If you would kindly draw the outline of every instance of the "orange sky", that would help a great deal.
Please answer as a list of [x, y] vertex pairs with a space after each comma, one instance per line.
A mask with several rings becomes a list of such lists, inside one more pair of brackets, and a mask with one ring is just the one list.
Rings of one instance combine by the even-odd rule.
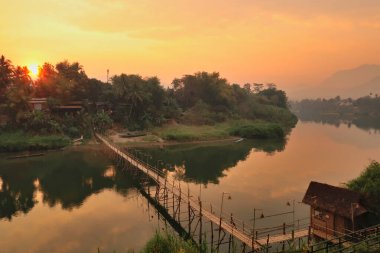
[[380, 1], [376, 0], [233, 0], [159, 0], [32, 0], [1, 1], [0, 30], [0, 53], [11, 59], [15, 64], [24, 65], [47, 62], [55, 63], [61, 60], [80, 61], [89, 76], [105, 80], [107, 67], [112, 74], [127, 73], [138, 73], [144, 76], [157, 75], [165, 84], [170, 83], [173, 78], [200, 70], [211, 71], [218, 71], [231, 82], [274, 82], [285, 90], [307, 84], [319, 82], [337, 70], [355, 67], [364, 63], [380, 64]]

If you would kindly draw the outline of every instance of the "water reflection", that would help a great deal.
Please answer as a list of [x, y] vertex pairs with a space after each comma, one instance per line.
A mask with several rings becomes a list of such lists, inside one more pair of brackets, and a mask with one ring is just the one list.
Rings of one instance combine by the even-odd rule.
[[[105, 189], [115, 188], [115, 190], [124, 196], [133, 185], [132, 180], [125, 174], [109, 165], [107, 161], [96, 154], [97, 151], [92, 150], [92, 152], [68, 152], [58, 153], [41, 158], [32, 158], [24, 160], [15, 161], [7, 160], [0, 160], [0, 174], [2, 185], [0, 192], [0, 218], [5, 218], [9, 219], [22, 213], [26, 214], [34, 207], [37, 202], [35, 194], [38, 190], [42, 193], [42, 202], [52, 207], [59, 205], [64, 209], [69, 210], [80, 207], [87, 198], [93, 194], [96, 194]], [[26, 167], [26, 163], [31, 163], [27, 166]]]
[[376, 118], [364, 115], [354, 117], [351, 115], [336, 115], [312, 113], [304, 114], [300, 113], [297, 115], [302, 122], [311, 122], [325, 124], [333, 125], [338, 127], [342, 124], [346, 125], [351, 128], [351, 124], [363, 130], [370, 132], [375, 131], [373, 132], [378, 132], [380, 129], [380, 118]]
[[138, 150], [137, 154], [146, 153], [150, 155], [150, 163], [160, 166], [162, 161], [166, 161], [161, 166], [171, 172], [175, 178], [187, 181], [204, 184], [211, 183], [218, 184], [220, 178], [225, 176], [225, 171], [236, 166], [240, 162], [246, 160], [252, 149], [258, 151], [264, 151], [269, 155], [285, 150], [286, 140], [282, 140], [246, 140], [236, 143], [231, 143], [220, 145], [192, 145], [170, 146], [163, 149], [153, 148]]

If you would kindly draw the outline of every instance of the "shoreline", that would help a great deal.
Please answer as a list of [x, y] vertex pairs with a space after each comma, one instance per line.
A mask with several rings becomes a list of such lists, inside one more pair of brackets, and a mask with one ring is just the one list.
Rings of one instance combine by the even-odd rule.
[[[117, 142], [113, 142], [117, 145], [119, 145], [123, 148], [129, 147], [132, 148], [144, 148], [155, 147], [155, 148], [168, 146], [187, 145], [218, 144], [231, 144], [240, 139], [242, 139], [238, 137], [231, 137], [227, 138], [207, 140], [182, 141], [165, 141], [161, 142], [153, 141], [135, 141]], [[92, 138], [81, 144], [71, 144], [66, 146], [62, 148], [54, 149], [31, 150], [17, 151], [4, 151], [0, 152], [0, 158], [9, 159], [20, 159], [32, 157], [35, 157], [35, 154], [41, 154], [41, 156], [54, 152], [62, 152], [67, 150], [90, 149], [97, 149], [101, 144], [94, 138]], [[15, 156], [26, 156], [18, 158]], [[110, 138], [109, 135], [105, 137]]]
[[158, 147], [171, 146], [182, 145], [186, 145], [195, 144], [193, 145], [200, 144], [212, 144], [233, 143], [238, 140], [242, 138], [239, 137], [228, 137], [230, 138], [226, 138], [207, 140], [203, 140], [183, 141], [164, 141], [160, 142], [154, 141], [133, 141], [117, 142], [113, 142], [118, 145], [122, 145], [123, 147], [127, 146], [132, 147]]

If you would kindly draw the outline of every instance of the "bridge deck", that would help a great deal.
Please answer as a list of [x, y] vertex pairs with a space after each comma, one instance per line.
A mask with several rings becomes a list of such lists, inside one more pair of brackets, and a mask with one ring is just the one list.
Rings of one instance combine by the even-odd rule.
[[294, 238], [291, 234], [271, 235], [269, 238], [269, 242], [267, 237], [263, 238], [258, 238], [252, 245], [252, 235], [247, 233], [248, 232], [236, 226], [236, 224], [232, 224], [226, 220], [221, 219], [212, 212], [206, 209], [201, 207], [199, 202], [190, 197], [182, 191], [171, 182], [161, 174], [161, 172], [156, 169], [151, 167], [140, 161], [123, 152], [109, 142], [103, 137], [98, 134], [95, 135], [109, 148], [118, 155], [150, 177], [152, 179], [158, 184], [162, 186], [167, 185], [174, 186], [167, 189], [173, 194], [181, 197], [181, 199], [190, 204], [192, 208], [196, 210], [201, 213], [203, 217], [205, 217], [219, 227], [220, 224], [221, 228], [245, 244], [250, 247], [254, 246], [256, 249], [260, 248], [264, 245], [269, 244], [278, 243], [290, 240], [297, 238], [308, 236], [308, 229], [299, 230], [294, 232]]

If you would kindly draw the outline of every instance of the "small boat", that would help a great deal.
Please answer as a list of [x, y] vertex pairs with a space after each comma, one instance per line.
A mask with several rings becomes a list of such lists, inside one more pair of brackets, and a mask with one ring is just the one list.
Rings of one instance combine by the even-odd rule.
[[42, 156], [46, 153], [34, 153], [30, 154], [25, 154], [14, 156], [8, 157], [8, 159], [15, 159], [24, 158], [35, 157]]
[[146, 136], [148, 134], [145, 132], [139, 131], [135, 131], [133, 132], [126, 132], [119, 135], [120, 137], [125, 138], [138, 137], [142, 136]]
[[81, 141], [83, 141], [83, 135], [81, 135], [81, 137], [77, 139], [72, 140], [73, 143]]
[[244, 138], [240, 138], [240, 139], [233, 141], [236, 143], [240, 142], [244, 140]]

